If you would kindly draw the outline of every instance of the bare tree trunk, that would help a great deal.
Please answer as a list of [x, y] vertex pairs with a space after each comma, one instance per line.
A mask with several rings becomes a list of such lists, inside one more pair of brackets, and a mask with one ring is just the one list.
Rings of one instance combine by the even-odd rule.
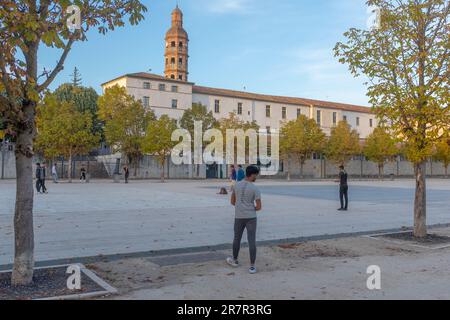
[[379, 170], [378, 174], [379, 180], [383, 180], [384, 176], [384, 164], [380, 163], [378, 165], [378, 172]]
[[68, 182], [71, 183], [72, 183], [72, 179], [73, 165], [73, 160], [72, 153], [71, 150], [69, 153], [69, 157], [68, 161], [69, 159], [68, 170]]
[[[34, 123], [33, 121], [27, 131], [19, 132], [17, 136], [16, 152], [16, 199], [14, 220], [15, 248], [14, 264], [11, 281], [13, 286], [17, 286], [30, 284], [33, 278], [34, 258], [34, 238], [33, 215], [33, 200], [34, 194], [32, 161], [33, 153]], [[25, 113], [30, 117], [34, 112], [34, 106], [32, 102], [24, 108]]]
[[162, 167], [160, 178], [161, 176], [161, 182], [164, 183], [165, 181], [165, 157], [164, 159], [161, 163], [161, 169]]
[[414, 217], [414, 236], [419, 238], [423, 238], [427, 236], [426, 211], [426, 161], [419, 164], [415, 164], [416, 191], [415, 192]]
[[303, 179], [303, 173], [304, 161], [302, 157], [300, 159], [300, 178]]
[[445, 178], [448, 178], [448, 165], [446, 165], [445, 168]]

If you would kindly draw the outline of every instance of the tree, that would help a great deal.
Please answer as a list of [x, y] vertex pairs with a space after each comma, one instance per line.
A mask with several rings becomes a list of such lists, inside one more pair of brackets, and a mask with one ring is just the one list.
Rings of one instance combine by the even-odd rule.
[[93, 133], [102, 135], [103, 139], [103, 124], [98, 118], [97, 114], [98, 110], [97, 102], [99, 97], [97, 93], [93, 88], [89, 88], [81, 86], [76, 86], [70, 83], [66, 83], [61, 85], [56, 89], [54, 93], [58, 100], [62, 102], [70, 102], [74, 104], [80, 112], [84, 113], [88, 112], [91, 116], [93, 123]]
[[[33, 278], [34, 258], [33, 203], [33, 174], [32, 170], [33, 142], [36, 133], [35, 122], [36, 106], [41, 96], [63, 68], [74, 43], [87, 40], [86, 34], [95, 27], [100, 33], [105, 34], [110, 30], [123, 26], [126, 18], [134, 25], [141, 21], [146, 8], [139, 0], [111, 0], [97, 1], [77, 0], [81, 25], [73, 25], [77, 28], [68, 30], [74, 19], [71, 14], [65, 14], [71, 1], [61, 0], [1, 0], [0, 5], [0, 80], [7, 96], [0, 101], [0, 113], [4, 114], [6, 124], [15, 136], [16, 144], [16, 197], [14, 223], [15, 245], [14, 264], [11, 281], [13, 286], [30, 284]], [[38, 68], [40, 61], [39, 50], [43, 46], [57, 49], [60, 55], [53, 69], [40, 72]], [[76, 10], [73, 15], [77, 18]]]
[[325, 153], [326, 157], [336, 164], [339, 165], [344, 165], [354, 156], [360, 154], [361, 149], [359, 135], [356, 130], [352, 130], [349, 124], [345, 121], [340, 121], [337, 126], [331, 129], [331, 133], [326, 145], [325, 149]]
[[155, 155], [158, 160], [161, 167], [161, 182], [165, 182], [165, 165], [167, 157], [171, 154], [172, 149], [178, 144], [172, 141], [172, 134], [177, 128], [176, 120], [170, 118], [166, 115], [162, 115], [158, 120], [151, 121], [147, 128], [146, 135], [144, 139], [142, 144], [144, 152], [150, 154]]
[[442, 162], [445, 169], [445, 177], [448, 177], [448, 168], [450, 164], [450, 138], [449, 136], [445, 137], [444, 135], [444, 138], [443, 138], [435, 144], [435, 149], [433, 157], [436, 160]]
[[363, 152], [367, 159], [376, 163], [377, 163], [379, 171], [379, 178], [381, 179], [384, 174], [384, 166], [385, 162], [393, 158], [398, 152], [395, 139], [392, 138], [391, 134], [387, 132], [385, 128], [381, 127], [377, 127], [367, 138], [363, 150]]
[[67, 102], [59, 102], [53, 94], [47, 94], [42, 104], [38, 105], [36, 122], [37, 130], [36, 149], [40, 151], [48, 158], [54, 158], [58, 156], [63, 156], [67, 158], [69, 162], [68, 174], [69, 182], [72, 182], [72, 160], [74, 156], [88, 154], [99, 142], [99, 136], [92, 133], [93, 124], [91, 116], [88, 112], [83, 113], [79, 111], [73, 103]]
[[[189, 131], [191, 137], [194, 137], [194, 122], [198, 121], [202, 122], [202, 136], [207, 130], [212, 129], [218, 127], [218, 121], [214, 117], [212, 111], [208, 112], [207, 107], [199, 103], [193, 103], [191, 109], [185, 111], [180, 121], [180, 127]], [[197, 175], [199, 175], [199, 165], [197, 165]], [[203, 148], [207, 144], [203, 141]], [[192, 145], [195, 143], [192, 141]]]
[[72, 79], [72, 82], [71, 82], [74, 87], [78, 87], [81, 86], [82, 82], [81, 74], [80, 73], [77, 67], [75, 67], [74, 70], [73, 74], [71, 75]]
[[104, 132], [106, 141], [111, 147], [114, 152], [120, 152], [125, 155], [129, 163], [134, 164], [134, 176], [136, 176], [139, 162], [143, 154], [142, 147], [142, 143], [145, 136], [145, 132], [150, 122], [155, 119], [155, 115], [153, 111], [144, 107], [141, 101], [137, 101], [130, 95], [128, 95], [125, 88], [116, 85], [110, 88], [106, 89], [105, 94], [98, 99], [98, 117], [105, 123], [104, 128]]
[[303, 115], [301, 115], [298, 119], [285, 123], [280, 132], [280, 150], [289, 163], [289, 156], [294, 155], [299, 158], [300, 168], [300, 174], [303, 178], [303, 167], [307, 159], [311, 157], [314, 152], [321, 152], [326, 141], [326, 135], [321, 129], [317, 122], [312, 119], [310, 119]]
[[[223, 118], [219, 120], [218, 128], [221, 131], [224, 138], [224, 150], [226, 153], [226, 146], [231, 142], [227, 140], [227, 130], [237, 130], [241, 129], [245, 132], [250, 129], [254, 130], [258, 133], [259, 126], [256, 121], [248, 122], [244, 121], [239, 118], [235, 112], [229, 113], [229, 118]], [[238, 142], [234, 147], [234, 152], [235, 156], [234, 158], [234, 162], [237, 163], [237, 156]], [[249, 147], [246, 142], [245, 149], [247, 155], [249, 152]], [[270, 141], [267, 143], [270, 144]]]
[[347, 39], [346, 43], [338, 43], [335, 48], [335, 54], [340, 57], [340, 62], [347, 64], [354, 77], [363, 74], [368, 80], [368, 95], [376, 113], [381, 122], [388, 122], [393, 134], [403, 140], [407, 148], [408, 159], [413, 162], [415, 170], [416, 188], [414, 206], [414, 236], [422, 238], [427, 236], [426, 213], [426, 163], [432, 152], [432, 146], [449, 130], [450, 122], [450, 76], [449, 72], [450, 52], [450, 40], [449, 36], [450, 24], [450, 2], [446, 0], [398, 0], [394, 2], [386, 0], [369, 0], [367, 5], [379, 7], [381, 14], [380, 27], [370, 31], [351, 29], [345, 33]]

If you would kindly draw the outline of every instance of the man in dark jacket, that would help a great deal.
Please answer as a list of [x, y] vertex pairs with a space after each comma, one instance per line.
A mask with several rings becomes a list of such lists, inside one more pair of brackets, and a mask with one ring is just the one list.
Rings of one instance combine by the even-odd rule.
[[36, 183], [36, 189], [38, 193], [41, 193], [41, 188], [40, 171], [40, 167], [41, 169], [40, 163], [36, 163], [36, 169], [35, 173]]
[[337, 210], [342, 211], [347, 211], [348, 209], [348, 175], [343, 165], [341, 166], [340, 167], [339, 177], [340, 189], [340, 198], [341, 208]]

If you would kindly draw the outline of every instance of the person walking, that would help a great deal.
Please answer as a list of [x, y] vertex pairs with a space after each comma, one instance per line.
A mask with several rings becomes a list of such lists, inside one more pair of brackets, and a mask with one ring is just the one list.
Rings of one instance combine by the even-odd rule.
[[35, 174], [36, 182], [35, 186], [38, 193], [41, 193], [41, 182], [40, 175], [41, 177], [40, 171], [41, 167], [40, 163], [36, 163], [36, 167]]
[[260, 171], [258, 167], [254, 166], [249, 166], [246, 170], [246, 179], [237, 183], [233, 191], [231, 198], [231, 203], [235, 208], [234, 236], [233, 245], [233, 256], [226, 259], [226, 262], [233, 267], [238, 267], [239, 265], [238, 259], [243, 233], [246, 228], [247, 234], [250, 254], [250, 264], [249, 273], [254, 274], [257, 272], [256, 265], [255, 267], [257, 250], [256, 245], [257, 214], [262, 208], [261, 194], [259, 190], [254, 184]]
[[244, 180], [246, 175], [242, 166], [243, 165], [239, 165], [238, 167], [237, 176], [237, 182], [240, 182]]
[[123, 167], [123, 168], [125, 180], [125, 183], [128, 184], [129, 174], [129, 168], [126, 166]]
[[234, 165], [231, 165], [231, 172], [230, 176], [231, 184], [231, 191], [233, 191], [236, 184], [237, 178], [237, 173]]
[[82, 166], [80, 170], [80, 181], [82, 181], [86, 182], [86, 170], [84, 166]]
[[39, 171], [40, 188], [41, 192], [47, 194], [48, 192], [45, 184], [46, 180], [46, 164], [45, 162], [40, 166]]
[[56, 163], [53, 163], [51, 171], [52, 176], [53, 180], [54, 183], [58, 183], [58, 180], [57, 167]]
[[343, 165], [342, 165], [338, 168], [340, 168], [339, 177], [340, 189], [339, 194], [340, 192], [340, 201], [341, 207], [337, 210], [340, 211], [347, 211], [348, 209], [348, 189], [349, 191], [348, 184], [348, 175]]

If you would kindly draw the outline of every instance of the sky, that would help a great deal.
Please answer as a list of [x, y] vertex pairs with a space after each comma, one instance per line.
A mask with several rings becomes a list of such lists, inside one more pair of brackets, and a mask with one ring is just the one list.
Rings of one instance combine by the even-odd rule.
[[[179, 5], [184, 14], [184, 27], [190, 36], [189, 51], [189, 81], [199, 85], [258, 93], [298, 97], [364, 105], [369, 105], [363, 78], [353, 78], [346, 65], [341, 65], [333, 55], [333, 49], [336, 43], [344, 40], [343, 33], [352, 27], [365, 28], [369, 14], [364, 0], [178, 0]], [[62, 83], [68, 82], [75, 66], [81, 71], [83, 85], [92, 87], [100, 93], [102, 83], [127, 73], [150, 72], [162, 75], [164, 70], [164, 36], [170, 25], [171, 12], [175, 8], [176, 0], [142, 0], [148, 9], [143, 22], [136, 26], [128, 25], [104, 36], [92, 30], [88, 35], [88, 41], [76, 44], [66, 61], [65, 67], [50, 88], [54, 89]], [[52, 69], [60, 54], [59, 50], [42, 48], [39, 69]]]

